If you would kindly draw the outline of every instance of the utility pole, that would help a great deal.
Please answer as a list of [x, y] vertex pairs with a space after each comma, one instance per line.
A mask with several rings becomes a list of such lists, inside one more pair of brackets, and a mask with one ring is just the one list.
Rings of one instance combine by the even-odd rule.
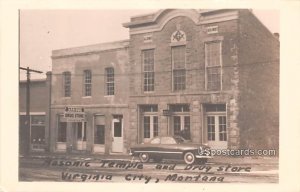
[[[21, 70], [25, 70], [26, 72], [27, 77], [26, 90], [26, 118], [24, 130], [20, 130], [18, 131], [24, 134], [19, 134], [19, 137], [21, 137], [21, 141], [23, 141], [23, 142], [19, 144], [24, 144], [24, 146], [20, 145], [19, 146], [19, 150], [20, 150], [22, 146], [24, 150], [24, 156], [28, 156], [30, 149], [30, 72], [40, 73], [44, 73], [41, 71], [39, 71], [31, 69], [28, 67], [26, 68], [20, 67]], [[21, 129], [23, 129], [22, 127]]]

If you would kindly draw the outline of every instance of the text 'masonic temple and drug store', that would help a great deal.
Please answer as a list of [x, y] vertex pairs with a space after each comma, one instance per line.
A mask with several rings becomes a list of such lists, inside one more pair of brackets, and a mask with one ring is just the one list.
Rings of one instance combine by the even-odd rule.
[[[185, 131], [184, 137], [191, 143], [206, 143], [214, 149], [236, 149], [249, 148], [278, 149], [279, 137], [279, 39], [266, 28], [254, 15], [251, 10], [245, 9], [193, 10], [175, 9], [165, 9], [152, 14], [132, 17], [128, 23], [124, 23], [123, 27], [129, 28], [130, 38], [127, 40], [52, 51], [52, 71], [47, 73], [47, 79], [30, 83], [32, 94], [36, 94], [31, 102], [30, 150], [42, 150], [67, 153], [78, 152], [101, 154], [126, 153], [133, 144], [146, 142], [155, 136], [178, 135]], [[20, 82], [20, 129], [22, 129], [22, 121], [25, 109], [25, 82]], [[75, 121], [69, 121], [73, 116]]]

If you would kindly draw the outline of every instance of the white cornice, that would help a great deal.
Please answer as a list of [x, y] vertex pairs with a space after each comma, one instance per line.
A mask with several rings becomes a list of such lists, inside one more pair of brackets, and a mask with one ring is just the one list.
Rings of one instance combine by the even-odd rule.
[[[227, 21], [231, 20], [238, 19], [238, 10], [223, 10], [219, 12], [210, 10], [205, 12], [206, 11], [186, 10], [182, 9], [179, 9], [175, 10], [168, 10], [168, 12], [164, 12], [165, 14], [164, 13], [163, 15], [163, 11], [159, 12], [154, 18], [150, 20], [149, 19], [145, 22], [149, 24], [145, 26], [136, 27], [132, 27], [131, 29], [129, 23], [123, 26], [130, 28], [130, 35], [140, 34], [161, 31], [166, 24], [172, 19], [176, 17], [183, 16], [190, 18], [195, 24], [196, 25], [208, 24], [213, 23]], [[142, 21], [138, 21], [139, 25], [140, 24], [144, 23]]]

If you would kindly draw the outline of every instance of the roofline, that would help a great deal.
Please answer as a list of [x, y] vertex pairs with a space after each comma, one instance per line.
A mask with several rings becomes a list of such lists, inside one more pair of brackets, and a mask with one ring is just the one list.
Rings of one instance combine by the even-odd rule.
[[[122, 49], [128, 47], [129, 45], [130, 40], [128, 39], [124, 40], [122, 40], [109, 42], [94, 44], [87, 45], [75, 47], [72, 47], [61, 49], [52, 50], [52, 54], [51, 58], [53, 59], [68, 56], [72, 56], [89, 54], [98, 53], [98, 52], [107, 51], [118, 49]], [[98, 48], [96, 49], [94, 48], [93, 51], [89, 50], [88, 49], [87, 48], [91, 47], [97, 47], [98, 45]], [[83, 49], [87, 49], [85, 50]]]
[[[46, 82], [46, 78], [41, 78], [43, 79], [32, 79], [29, 81], [34, 83], [37, 82], [35, 83], [40, 82]], [[19, 83], [27, 83], [27, 80], [20, 80]]]
[[[161, 9], [156, 12], [151, 13], [147, 14], [132, 16], [130, 19], [130, 21], [122, 24], [124, 26], [122, 27], [128, 28], [140, 25], [155, 23], [158, 17], [164, 12], [168, 10], [176, 10], [174, 9]], [[235, 9], [188, 9], [190, 10], [194, 10], [199, 13], [199, 15], [203, 14], [207, 14], [215, 12], [222, 11], [237, 10]], [[152, 16], [154, 17], [143, 20], [137, 21], [133, 21], [131, 20], [140, 17], [145, 17], [147, 16]]]

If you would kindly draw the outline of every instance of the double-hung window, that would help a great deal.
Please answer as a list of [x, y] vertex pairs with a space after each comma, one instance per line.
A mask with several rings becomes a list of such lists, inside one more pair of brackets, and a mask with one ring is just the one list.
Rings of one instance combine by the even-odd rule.
[[143, 66], [144, 78], [144, 92], [149, 92], [154, 91], [154, 55], [154, 49], [151, 49], [147, 50], [143, 50], [142, 55]]
[[84, 96], [91, 96], [92, 90], [92, 74], [90, 70], [85, 70], [84, 73]]
[[109, 95], [113, 95], [115, 94], [114, 89], [114, 68], [110, 67], [105, 69], [106, 73], [106, 94]]
[[64, 93], [64, 97], [70, 97], [71, 95], [71, 73], [69, 72], [65, 72], [63, 73], [63, 77]]
[[209, 90], [221, 90], [222, 88], [222, 70], [221, 65], [222, 67], [221, 47], [221, 42], [219, 41], [215, 42], [209, 42], [205, 44], [205, 52], [206, 72], [206, 89]]
[[174, 91], [185, 90], [186, 88], [186, 47], [184, 46], [174, 46], [176, 47], [172, 47], [172, 64], [173, 72], [172, 70], [173, 80], [173, 89]]

